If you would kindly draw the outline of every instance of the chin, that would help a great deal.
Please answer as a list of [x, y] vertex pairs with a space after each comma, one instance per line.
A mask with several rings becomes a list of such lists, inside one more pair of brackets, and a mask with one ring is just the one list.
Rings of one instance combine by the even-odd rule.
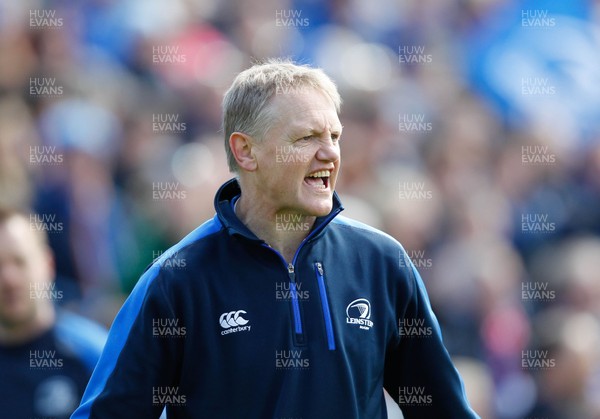
[[311, 215], [317, 217], [322, 217], [327, 215], [331, 212], [332, 208], [332, 204], [330, 203], [327, 205], [316, 205], [313, 207], [309, 208], [307, 212]]
[[331, 211], [333, 207], [333, 199], [332, 194], [323, 194], [320, 196], [305, 196], [299, 195], [294, 206], [298, 212], [308, 216], [320, 217], [328, 215]]
[[12, 312], [8, 313], [0, 313], [0, 322], [10, 328], [16, 328], [26, 323], [28, 319], [28, 317], [26, 314], [17, 312]]

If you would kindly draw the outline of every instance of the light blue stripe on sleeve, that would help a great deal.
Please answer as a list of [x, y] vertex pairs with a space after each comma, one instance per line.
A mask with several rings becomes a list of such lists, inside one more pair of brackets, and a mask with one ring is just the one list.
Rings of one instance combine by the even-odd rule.
[[91, 374], [100, 356], [107, 339], [107, 331], [100, 325], [83, 317], [65, 310], [59, 310], [57, 314], [56, 329], [56, 333], [57, 339], [73, 353], [86, 367]]
[[90, 411], [95, 399], [102, 393], [110, 376], [113, 372], [120, 354], [129, 336], [131, 329], [139, 314], [147, 294], [148, 290], [157, 276], [164, 260], [186, 246], [211, 234], [218, 232], [221, 228], [221, 224], [216, 216], [190, 233], [177, 244], [167, 251], [143, 274], [130, 295], [117, 315], [109, 333], [108, 340], [97, 366], [84, 393], [81, 404], [71, 417], [71, 419], [85, 419], [89, 418]]

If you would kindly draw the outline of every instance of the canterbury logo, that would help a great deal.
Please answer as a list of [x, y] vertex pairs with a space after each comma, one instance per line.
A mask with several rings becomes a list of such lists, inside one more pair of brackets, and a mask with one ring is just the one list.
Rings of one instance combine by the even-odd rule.
[[248, 323], [250, 321], [241, 316], [247, 314], [247, 312], [243, 310], [238, 310], [224, 313], [219, 317], [219, 322], [220, 326], [224, 329], [220, 334], [223, 335], [237, 332], [242, 331], [248, 331], [252, 328]]
[[220, 325], [225, 329], [232, 327], [239, 326], [243, 326], [247, 324], [248, 320], [244, 319], [240, 314], [248, 314], [243, 310], [239, 310], [237, 311], [233, 311], [228, 313], [224, 313], [220, 316], [219, 321]]
[[371, 307], [370, 303], [367, 299], [361, 298], [351, 302], [347, 307], [346, 310], [347, 319], [346, 320], [348, 324], [358, 325], [361, 329], [368, 330], [373, 326], [373, 322], [370, 320], [371, 316]]

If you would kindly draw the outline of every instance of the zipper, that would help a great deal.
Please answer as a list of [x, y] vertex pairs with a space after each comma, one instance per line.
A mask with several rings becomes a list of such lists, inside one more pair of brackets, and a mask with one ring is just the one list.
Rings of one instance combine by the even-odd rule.
[[317, 279], [318, 284], [321, 303], [324, 319], [326, 331], [328, 347], [329, 350], [334, 350], [336, 349], [331, 316], [325, 285], [323, 268], [321, 262], [315, 262], [315, 271]]
[[289, 262], [288, 267], [288, 274], [290, 281], [290, 294], [292, 303], [292, 307], [294, 316], [294, 327], [297, 337], [301, 337], [303, 333], [302, 324], [300, 315], [300, 311], [297, 294], [297, 290], [295, 278], [295, 269], [293, 264]]
[[[288, 263], [282, 255], [275, 249], [263, 241], [262, 246], [268, 248], [276, 254], [286, 267], [290, 283], [290, 292], [291, 296], [294, 325], [294, 333], [295, 339], [298, 344], [304, 344], [304, 336], [300, 308], [298, 300], [296, 283], [295, 278], [295, 264], [300, 251], [306, 242], [308, 242], [321, 228], [311, 231], [307, 237], [306, 236], [295, 252], [292, 262]], [[333, 349], [335, 349], [335, 344], [333, 338], [333, 334], [329, 312], [328, 303], [326, 302], [329, 319], [329, 329], [331, 329], [331, 340], [328, 336], [329, 348], [333, 345]], [[342, 210], [339, 210], [332, 213], [324, 220], [323, 225], [327, 224]], [[323, 293], [324, 291], [324, 282], [323, 284]]]
[[297, 250], [291, 263], [288, 263], [278, 251], [270, 246], [266, 243], [261, 244], [275, 253], [280, 258], [287, 270], [290, 286], [290, 297], [292, 304], [293, 319], [294, 327], [293, 326], [294, 332], [295, 342], [300, 345], [304, 344], [304, 338], [303, 327], [301, 319], [301, 315], [297, 292], [297, 287], [295, 277], [295, 263], [299, 252], [304, 242], [304, 240]]

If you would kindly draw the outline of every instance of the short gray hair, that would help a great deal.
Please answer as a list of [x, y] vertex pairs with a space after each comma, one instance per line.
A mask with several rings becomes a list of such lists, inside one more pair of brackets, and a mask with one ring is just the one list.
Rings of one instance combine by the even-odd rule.
[[322, 91], [332, 100], [337, 112], [340, 113], [341, 99], [335, 84], [321, 69], [311, 67], [307, 65], [298, 65], [287, 59], [270, 59], [262, 63], [258, 63], [238, 74], [231, 86], [225, 94], [222, 105], [223, 111], [223, 128], [225, 139], [225, 148], [230, 172], [237, 172], [239, 168], [229, 145], [229, 138], [233, 132], [241, 132], [261, 141], [271, 126], [273, 115], [270, 106], [271, 99], [278, 93], [288, 93], [300, 90], [304, 88], [312, 88]]

